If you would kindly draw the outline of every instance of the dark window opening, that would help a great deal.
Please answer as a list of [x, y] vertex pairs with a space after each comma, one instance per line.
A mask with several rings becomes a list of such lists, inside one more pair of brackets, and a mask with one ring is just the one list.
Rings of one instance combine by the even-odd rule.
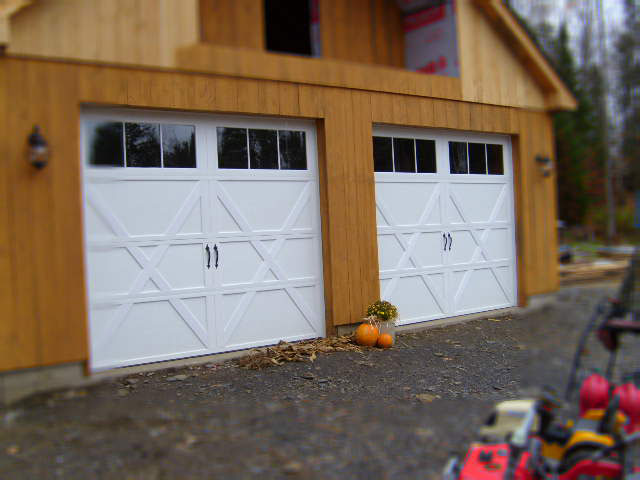
[[265, 21], [266, 45], [267, 51], [280, 52], [311, 56], [312, 52], [311, 39], [310, 2], [305, 0], [264, 0]]
[[163, 167], [172, 168], [196, 168], [195, 135], [195, 127], [188, 125], [161, 125], [163, 156]]
[[434, 140], [422, 140], [416, 139], [416, 150], [417, 172], [422, 173], [437, 173], [435, 142]]
[[124, 167], [123, 125], [121, 122], [104, 122], [100, 121], [91, 125], [90, 132], [91, 132], [89, 165], [101, 166]]
[[218, 164], [219, 168], [238, 169], [248, 169], [247, 137], [247, 129], [222, 127], [217, 127], [217, 138]]
[[467, 142], [453, 142], [449, 141], [449, 148], [450, 173], [455, 174], [468, 174], [467, 149]]
[[280, 168], [284, 170], [307, 170], [306, 155], [306, 136], [304, 131], [298, 131], [278, 130], [280, 161]]
[[393, 172], [392, 138], [387, 137], [379, 137], [373, 136], [373, 143], [374, 172]]
[[504, 175], [503, 157], [503, 152], [502, 145], [496, 144], [487, 144], [488, 173], [492, 175]]
[[278, 156], [277, 131], [273, 130], [251, 129], [249, 133], [250, 159], [250, 169], [278, 169]]
[[159, 124], [139, 123], [125, 123], [126, 163], [127, 167], [161, 167], [160, 139]]
[[481, 143], [468, 143], [469, 165], [469, 174], [486, 174], [485, 144]]
[[415, 173], [416, 169], [415, 162], [414, 139], [397, 138], [393, 138], [394, 170], [398, 172]]

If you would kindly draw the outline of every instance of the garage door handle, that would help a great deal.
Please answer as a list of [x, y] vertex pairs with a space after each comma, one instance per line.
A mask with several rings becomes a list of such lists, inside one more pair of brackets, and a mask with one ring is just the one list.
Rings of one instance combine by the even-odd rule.
[[443, 236], [444, 244], [444, 251], [446, 251], [447, 247], [447, 238], [445, 233], [443, 233], [442, 236]]
[[214, 248], [213, 248], [215, 255], [215, 263], [214, 265], [217, 270], [218, 267], [219, 253], [218, 249], [217, 244], [214, 244]]
[[209, 270], [210, 268], [211, 254], [210, 249], [208, 243], [205, 248], [205, 250], [207, 254], [207, 265], [206, 265]]
[[452, 242], [452, 237], [450, 233], [448, 234], [449, 244], [449, 251], [451, 250]]

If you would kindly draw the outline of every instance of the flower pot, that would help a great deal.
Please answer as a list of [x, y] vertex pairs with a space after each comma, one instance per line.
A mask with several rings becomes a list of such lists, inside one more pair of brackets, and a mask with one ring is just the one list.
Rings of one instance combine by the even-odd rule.
[[379, 333], [381, 334], [386, 333], [390, 334], [393, 339], [394, 343], [395, 343], [396, 338], [395, 327], [395, 321], [393, 320], [384, 320], [378, 319], [379, 325]]

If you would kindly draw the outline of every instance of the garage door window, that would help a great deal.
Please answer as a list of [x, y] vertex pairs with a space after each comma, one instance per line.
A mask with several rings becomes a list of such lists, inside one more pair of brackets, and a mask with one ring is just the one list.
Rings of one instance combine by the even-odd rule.
[[373, 145], [374, 171], [379, 172], [414, 173], [437, 173], [436, 163], [435, 141], [419, 139], [385, 137], [373, 136]]
[[159, 124], [153, 123], [111, 122], [98, 121], [100, 122], [89, 122], [89, 164], [95, 166], [142, 168], [152, 167], [157, 168], [196, 168], [195, 140], [195, 127], [191, 125]]
[[307, 170], [305, 131], [301, 131], [233, 128], [229, 127], [217, 127], [218, 166], [222, 169], [269, 169], [292, 170]]
[[504, 174], [502, 145], [467, 142], [461, 142], [449, 141], [449, 152], [450, 172], [453, 174], [479, 174], [500, 175]]

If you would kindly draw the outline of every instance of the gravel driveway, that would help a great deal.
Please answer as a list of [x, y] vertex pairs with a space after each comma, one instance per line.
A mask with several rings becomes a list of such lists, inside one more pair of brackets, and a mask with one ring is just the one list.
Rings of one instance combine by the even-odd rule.
[[[0, 479], [28, 478], [103, 479], [243, 478], [356, 479], [435, 479], [451, 451], [463, 450], [495, 401], [530, 394], [543, 384], [563, 389], [576, 340], [597, 299], [616, 290], [612, 287], [573, 287], [562, 290], [551, 304], [539, 310], [508, 318], [485, 319], [399, 336], [396, 346], [388, 351], [343, 352], [321, 355], [314, 363], [297, 363], [255, 371], [240, 369], [232, 363], [206, 365], [136, 375], [106, 382], [84, 390], [72, 390], [34, 397], [0, 412]], [[640, 348], [626, 354], [624, 364], [640, 366]], [[591, 357], [600, 357], [596, 347], [590, 348]]]

